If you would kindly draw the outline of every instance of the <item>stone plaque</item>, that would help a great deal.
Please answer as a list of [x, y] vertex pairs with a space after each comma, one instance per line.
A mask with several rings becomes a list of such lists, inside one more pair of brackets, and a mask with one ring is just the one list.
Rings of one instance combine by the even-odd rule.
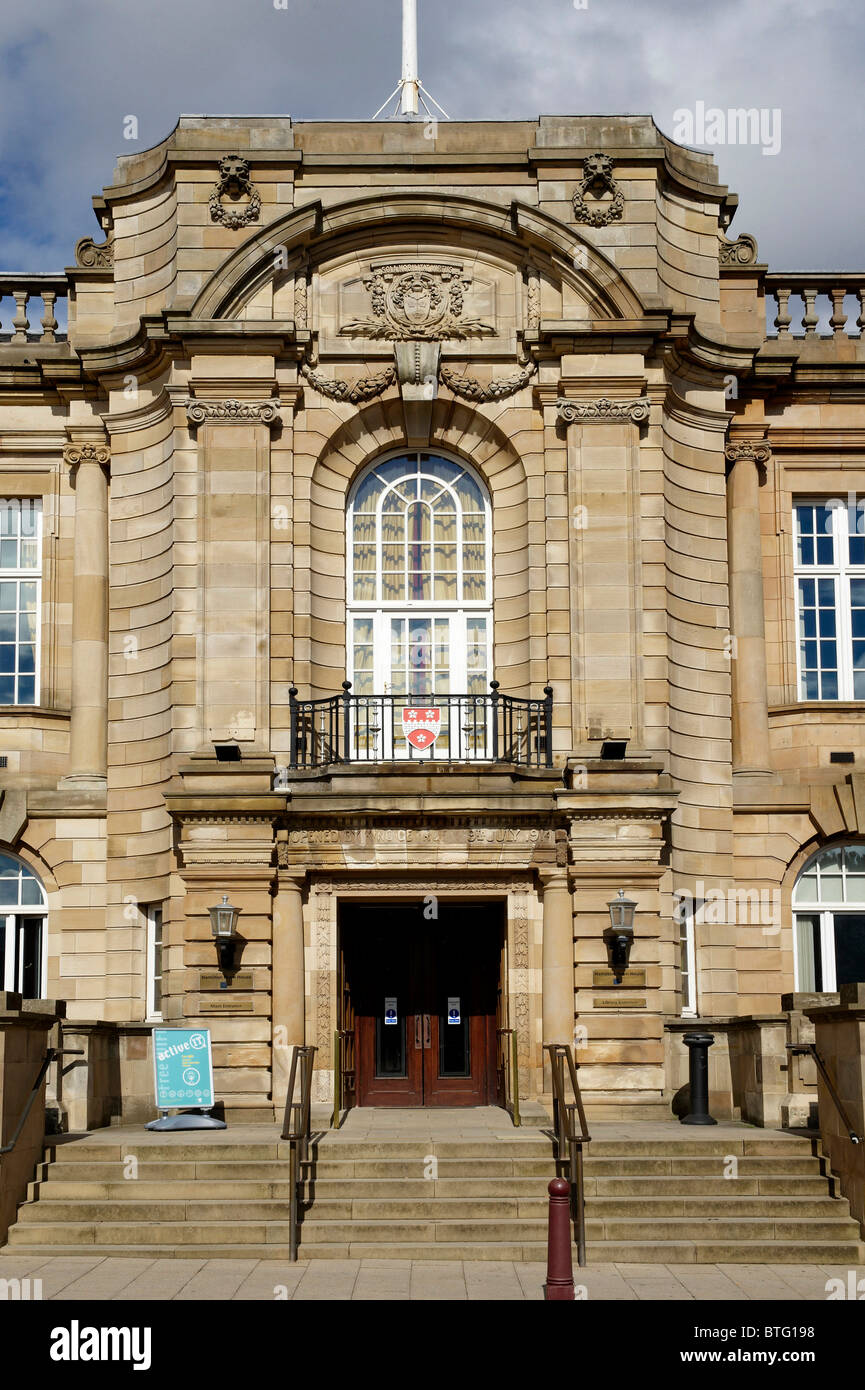
[[220, 972], [200, 972], [199, 985], [200, 990], [253, 989], [253, 976], [251, 970], [241, 971], [227, 977]]
[[628, 997], [607, 997], [593, 1000], [593, 1008], [646, 1008], [646, 999], [630, 996]]
[[615, 986], [619, 988], [646, 988], [646, 971], [642, 969], [628, 969], [621, 980], [617, 981], [611, 969], [594, 969], [593, 974], [593, 987], [600, 987]]
[[253, 1013], [253, 999], [248, 998], [209, 998], [201, 999], [199, 1005], [199, 1011], [201, 1015], [223, 1013]]

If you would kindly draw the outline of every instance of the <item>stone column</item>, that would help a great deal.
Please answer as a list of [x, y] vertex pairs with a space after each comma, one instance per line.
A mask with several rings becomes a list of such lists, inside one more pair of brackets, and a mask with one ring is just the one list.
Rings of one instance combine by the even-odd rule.
[[302, 891], [303, 880], [280, 873], [273, 915], [272, 968], [273, 1095], [278, 1119], [284, 1106], [291, 1060], [291, 1049], [305, 1042], [305, 981]]
[[543, 1043], [561, 1043], [572, 1044], [574, 1028], [574, 945], [573, 906], [566, 869], [541, 870], [540, 876], [543, 884], [543, 934], [542, 979]]
[[81, 442], [68, 445], [64, 450], [64, 460], [75, 469], [75, 517], [72, 641], [72, 681], [69, 780], [99, 782], [106, 779], [107, 757], [108, 616], [108, 476], [109, 450], [103, 443]]
[[771, 770], [769, 743], [768, 702], [759, 493], [759, 469], [770, 457], [769, 445], [759, 441], [742, 440], [728, 444], [725, 451], [729, 466], [727, 489], [729, 592], [731, 634], [734, 639], [732, 658], [732, 760], [734, 773], [767, 775]]

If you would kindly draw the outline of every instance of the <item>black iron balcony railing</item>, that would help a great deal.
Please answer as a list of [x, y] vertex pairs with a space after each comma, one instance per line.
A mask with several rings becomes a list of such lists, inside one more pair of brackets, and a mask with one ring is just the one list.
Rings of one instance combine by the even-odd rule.
[[306, 769], [340, 763], [422, 762], [499, 762], [539, 768], [552, 766], [552, 687], [545, 686], [543, 699], [527, 699], [501, 694], [498, 681], [490, 681], [490, 694], [398, 695], [353, 695], [350, 682], [344, 681], [343, 693], [313, 700], [298, 700], [296, 687], [289, 690], [290, 709], [291, 769]]

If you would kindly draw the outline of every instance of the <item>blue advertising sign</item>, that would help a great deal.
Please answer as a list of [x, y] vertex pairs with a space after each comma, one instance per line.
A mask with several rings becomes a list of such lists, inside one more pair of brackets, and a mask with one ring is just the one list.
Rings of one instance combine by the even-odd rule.
[[186, 1107], [212, 1108], [214, 1102], [210, 1031], [202, 1029], [155, 1028], [153, 1034], [156, 1103], [159, 1110]]

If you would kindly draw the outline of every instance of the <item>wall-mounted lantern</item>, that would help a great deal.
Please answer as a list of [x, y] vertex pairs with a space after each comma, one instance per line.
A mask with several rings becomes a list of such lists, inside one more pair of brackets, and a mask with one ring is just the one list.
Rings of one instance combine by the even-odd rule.
[[622, 978], [628, 967], [630, 954], [634, 939], [633, 921], [637, 904], [635, 900], [626, 898], [623, 889], [619, 889], [617, 898], [607, 904], [610, 916], [610, 925], [603, 933], [610, 968], [617, 984], [621, 983]]
[[229, 903], [228, 895], [223, 893], [222, 902], [209, 908], [212, 932], [217, 945], [217, 950], [221, 969], [228, 970], [232, 968], [237, 937], [236, 928], [240, 910]]

